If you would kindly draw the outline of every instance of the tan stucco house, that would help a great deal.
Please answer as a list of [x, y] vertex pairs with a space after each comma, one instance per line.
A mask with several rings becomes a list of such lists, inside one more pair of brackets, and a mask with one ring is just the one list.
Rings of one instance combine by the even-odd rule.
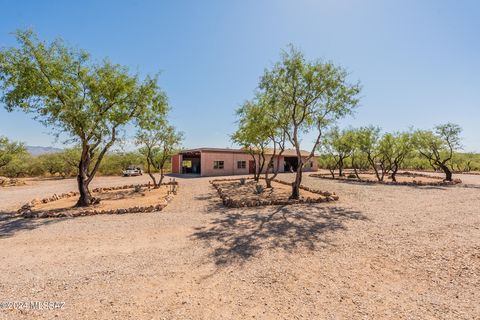
[[[258, 165], [258, 156], [254, 159], [249, 153], [242, 149], [216, 148], [199, 148], [195, 149], [190, 149], [182, 151], [172, 157], [172, 173], [181, 174], [197, 174], [201, 176], [216, 176], [253, 174], [255, 169], [255, 161]], [[280, 166], [278, 172], [284, 172], [295, 171], [298, 163], [295, 150], [291, 149], [286, 149], [280, 157], [279, 162]], [[318, 164], [317, 157], [313, 157], [304, 167], [304, 171], [318, 171]], [[266, 152], [268, 162], [273, 152]], [[308, 157], [309, 153], [302, 150], [302, 156]], [[277, 159], [274, 159], [274, 166], [277, 166]]]

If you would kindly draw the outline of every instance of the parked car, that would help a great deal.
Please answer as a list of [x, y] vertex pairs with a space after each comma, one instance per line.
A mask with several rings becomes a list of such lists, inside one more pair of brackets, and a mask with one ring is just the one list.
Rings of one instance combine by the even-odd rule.
[[130, 166], [123, 170], [122, 172], [124, 177], [131, 176], [139, 176], [143, 174], [142, 168], [138, 167]]

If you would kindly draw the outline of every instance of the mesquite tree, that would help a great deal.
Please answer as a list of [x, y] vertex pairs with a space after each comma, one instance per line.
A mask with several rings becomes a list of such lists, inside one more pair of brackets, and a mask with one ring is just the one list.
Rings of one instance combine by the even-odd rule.
[[386, 143], [382, 143], [382, 139], [380, 135], [380, 127], [369, 126], [367, 127], [362, 127], [358, 129], [356, 134], [357, 144], [359, 151], [364, 154], [369, 164], [373, 169], [375, 174], [378, 181], [383, 181], [385, 176], [389, 170], [388, 161], [388, 146]]
[[20, 31], [15, 34], [20, 45], [16, 48], [11, 48], [0, 50], [0, 88], [3, 93], [1, 100], [9, 111], [19, 109], [32, 114], [45, 125], [54, 128], [55, 134], [69, 137], [69, 141], [78, 143], [82, 150], [79, 158], [77, 179], [80, 196], [76, 206], [87, 206], [95, 202], [89, 191], [89, 186], [97, 171], [104, 156], [116, 141], [120, 132], [125, 125], [135, 120], [137, 116], [151, 109], [162, 107], [162, 98], [155, 78], [148, 77], [142, 81], [135, 75], [131, 75], [127, 68], [105, 61], [99, 64], [92, 62], [86, 52], [69, 48], [60, 40], [56, 40], [49, 44], [41, 41], [30, 31]]
[[[136, 138], [137, 144], [142, 145], [139, 152], [146, 158], [147, 164], [147, 171], [153, 182], [154, 188], [158, 188], [161, 184], [164, 178], [164, 170], [167, 160], [173, 156], [176, 150], [178, 150], [183, 139], [183, 133], [177, 132], [175, 128], [162, 121], [158, 122], [158, 123], [142, 127], [137, 133]], [[152, 171], [152, 167], [161, 173], [158, 182]]]
[[238, 129], [232, 134], [231, 138], [234, 143], [239, 145], [251, 155], [254, 163], [254, 180], [258, 181], [261, 173], [263, 170], [267, 162], [266, 157], [267, 148], [270, 142], [269, 129], [269, 123], [261, 104], [256, 100], [245, 102], [236, 112], [238, 119]]
[[452, 175], [451, 160], [455, 150], [461, 149], [461, 141], [460, 134], [462, 130], [460, 126], [452, 123], [446, 123], [448, 124], [439, 125], [434, 128], [434, 131], [424, 130], [418, 130], [413, 135], [413, 140], [416, 150], [424, 157], [428, 160], [431, 166], [440, 168], [445, 174], [445, 181], [452, 181]]
[[266, 164], [264, 172], [266, 184], [267, 188], [272, 188], [271, 184], [273, 180], [278, 174], [282, 154], [285, 150], [286, 140], [286, 134], [281, 123], [282, 119], [276, 108], [275, 100], [259, 93], [255, 99], [242, 105], [237, 111], [239, 127], [237, 131], [232, 135], [232, 140], [248, 150], [252, 150], [254, 161], [258, 158], [259, 170], [255, 172], [255, 180], [257, 181]]
[[0, 136], [0, 169], [6, 166], [16, 157], [24, 154], [27, 152], [25, 147], [23, 143], [15, 142], [16, 141], [11, 141], [6, 137]]
[[339, 128], [335, 126], [330, 131], [325, 134], [325, 138], [322, 144], [319, 149], [323, 152], [327, 154], [332, 162], [329, 168], [333, 178], [335, 169], [338, 169], [339, 175], [340, 177], [344, 176], [344, 169], [346, 160], [351, 156], [354, 146], [354, 142], [352, 138], [352, 129], [346, 130], [339, 130]]
[[387, 166], [388, 170], [391, 174], [392, 181], [396, 182], [396, 175], [398, 171], [402, 166], [406, 158], [411, 154], [413, 150], [411, 133], [405, 132], [403, 133], [394, 133], [396, 134], [387, 133], [382, 136], [380, 143], [380, 148], [384, 153], [387, 162]]
[[[347, 80], [348, 75], [345, 70], [330, 63], [325, 63], [317, 61], [307, 61], [302, 53], [291, 47], [289, 52], [283, 52], [281, 61], [273, 66], [270, 70], [266, 70], [261, 80], [259, 87], [268, 97], [275, 97], [277, 110], [287, 121], [282, 124], [288, 139], [295, 149], [298, 163], [295, 180], [292, 184], [291, 199], [298, 199], [304, 165], [310, 161], [321, 140], [323, 131], [327, 126], [339, 119], [351, 113], [353, 108], [358, 104], [359, 84], [350, 84]], [[316, 136], [308, 156], [302, 158], [301, 147], [302, 134], [314, 131]]]

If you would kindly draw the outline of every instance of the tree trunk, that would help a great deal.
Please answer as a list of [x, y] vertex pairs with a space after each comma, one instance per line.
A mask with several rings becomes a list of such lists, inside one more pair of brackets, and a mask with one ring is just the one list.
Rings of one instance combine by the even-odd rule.
[[[276, 155], [276, 147], [274, 147], [274, 151], [272, 156], [271, 154], [270, 162], [273, 170], [273, 173], [271, 177], [269, 179], [268, 174], [268, 169], [265, 176], [266, 184], [267, 184], [267, 188], [271, 188], [271, 181], [277, 177], [280, 165], [280, 157], [282, 156], [284, 149], [284, 147], [280, 147], [280, 151], [278, 155]], [[273, 160], [275, 156], [276, 158], [276, 166], [274, 166]]]
[[345, 158], [341, 156], [340, 157], [338, 163], [339, 178], [340, 177], [344, 177], [345, 175], [344, 171], [345, 165], [344, 160]]
[[355, 158], [353, 154], [352, 153], [351, 161], [351, 165], [358, 180], [362, 180], [361, 179], [358, 173], [357, 167], [355, 163]]
[[89, 165], [88, 151], [82, 153], [81, 159], [79, 163], [77, 180], [79, 193], [80, 195], [79, 199], [76, 204], [77, 207], [85, 207], [91, 205], [92, 201], [92, 197], [88, 188], [89, 182], [87, 175], [87, 172]]
[[380, 175], [377, 168], [376, 169], [375, 161], [370, 157], [372, 156], [368, 155], [367, 154], [368, 160], [373, 169], [378, 181], [380, 181], [383, 179], [380, 176]]
[[147, 172], [151, 179], [152, 179], [153, 183], [153, 185], [154, 189], [158, 189], [161, 182], [157, 184], [156, 178], [155, 177], [151, 172], [151, 161], [147, 156]]
[[381, 168], [381, 172], [380, 181], [384, 181], [384, 178], [387, 172], [387, 168], [386, 170], [385, 165], [386, 164], [382, 163]]
[[397, 182], [396, 177], [396, 175], [398, 171], [399, 166], [398, 165], [394, 165], [392, 171], [391, 178], [393, 182]]
[[266, 188], [271, 188], [271, 178], [270, 180], [268, 176], [269, 172], [270, 164], [274, 165], [273, 164], [273, 156], [272, 156], [267, 165], [266, 171], [265, 172], [265, 176]]
[[445, 181], [452, 181], [452, 173], [450, 169], [449, 170], [448, 166], [442, 164], [441, 166], [440, 164], [440, 167], [444, 172], [446, 176], [445, 179]]
[[[259, 169], [257, 175], [257, 180], [256, 180], [258, 183], [261, 174], [265, 166], [266, 158], [265, 160], [265, 155], [263, 149], [262, 150], [262, 151], [259, 155]], [[268, 171], [268, 167], [266, 170]]]
[[290, 197], [290, 199], [299, 199], [300, 195], [300, 187], [302, 179], [302, 173], [303, 171], [302, 164], [300, 161], [299, 164], [297, 168], [295, 180], [292, 184], [292, 193]]
[[330, 173], [331, 174], [333, 179], [335, 178], [334, 169], [332, 170], [333, 169], [329, 169]]
[[160, 179], [158, 184], [159, 186], [161, 185], [164, 178], [164, 169], [163, 164], [160, 169]]
[[259, 173], [257, 176], [257, 164], [255, 156], [255, 154], [251, 154], [251, 155], [253, 159], [253, 169], [254, 181], [258, 182], [259, 177]]
[[92, 201], [92, 197], [89, 191], [87, 182], [86, 181], [82, 175], [78, 175], [77, 179], [80, 196], [78, 201], [77, 202], [76, 206], [79, 207], [85, 207], [91, 205]]
[[267, 179], [265, 180], [266, 184], [266, 188], [272, 188], [271, 183], [272, 180], [271, 179]]

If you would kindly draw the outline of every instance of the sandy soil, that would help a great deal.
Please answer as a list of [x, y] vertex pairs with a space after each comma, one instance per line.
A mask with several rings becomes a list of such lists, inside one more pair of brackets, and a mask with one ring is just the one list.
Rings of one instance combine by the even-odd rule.
[[[143, 187], [140, 192], [136, 192], [132, 189], [106, 191], [99, 193], [92, 193], [92, 196], [100, 199], [101, 203], [92, 206], [93, 209], [100, 210], [106, 210], [124, 208], [128, 208], [136, 206], [146, 206], [166, 203], [166, 197], [168, 193], [169, 187], [164, 185], [156, 189]], [[62, 209], [71, 211], [78, 210], [83, 210], [82, 208], [78, 209], [74, 207], [79, 197], [74, 197], [66, 198], [44, 204], [45, 203], [36, 204], [33, 211], [58, 211]]]
[[[335, 192], [340, 196], [339, 202], [304, 205], [227, 209], [219, 204], [218, 197], [206, 178], [180, 180], [179, 193], [165, 209], [158, 213], [94, 216], [67, 219], [0, 219], [0, 301], [65, 301], [65, 308], [60, 310], [0, 310], [0, 318], [13, 319], [326, 319], [480, 319], [480, 177], [471, 176], [468, 184], [449, 187], [425, 187], [365, 185], [305, 177], [304, 184], [320, 189]], [[35, 197], [73, 190], [76, 181], [41, 182], [33, 189], [27, 186], [0, 192], [0, 211]], [[95, 185], [124, 184], [126, 180], [146, 183], [146, 177], [131, 178], [100, 178]], [[291, 181], [293, 175], [285, 174], [278, 178]]]
[[[236, 200], [276, 200], [287, 200], [291, 193], [291, 186], [272, 181], [271, 186], [273, 188], [267, 188], [264, 179], [257, 182], [251, 180], [247, 180], [244, 185], [241, 185], [239, 181], [234, 181], [216, 182], [231, 199]], [[300, 190], [300, 199], [310, 198], [315, 199], [322, 197], [321, 195], [301, 189]], [[262, 185], [264, 188], [264, 192], [260, 194], [255, 194], [255, 185]]]
[[[73, 191], [78, 191], [76, 179], [34, 179], [26, 179], [26, 185], [12, 187], [0, 188], [0, 211], [15, 210], [19, 208], [22, 205], [36, 198], [43, 198], [51, 196], [55, 193], [63, 193]], [[147, 183], [151, 181], [147, 176], [143, 175], [144, 176], [128, 177], [114, 176], [102, 177], [98, 177], [93, 180], [91, 184], [91, 188], [116, 186]], [[169, 178], [163, 181], [168, 182]]]

